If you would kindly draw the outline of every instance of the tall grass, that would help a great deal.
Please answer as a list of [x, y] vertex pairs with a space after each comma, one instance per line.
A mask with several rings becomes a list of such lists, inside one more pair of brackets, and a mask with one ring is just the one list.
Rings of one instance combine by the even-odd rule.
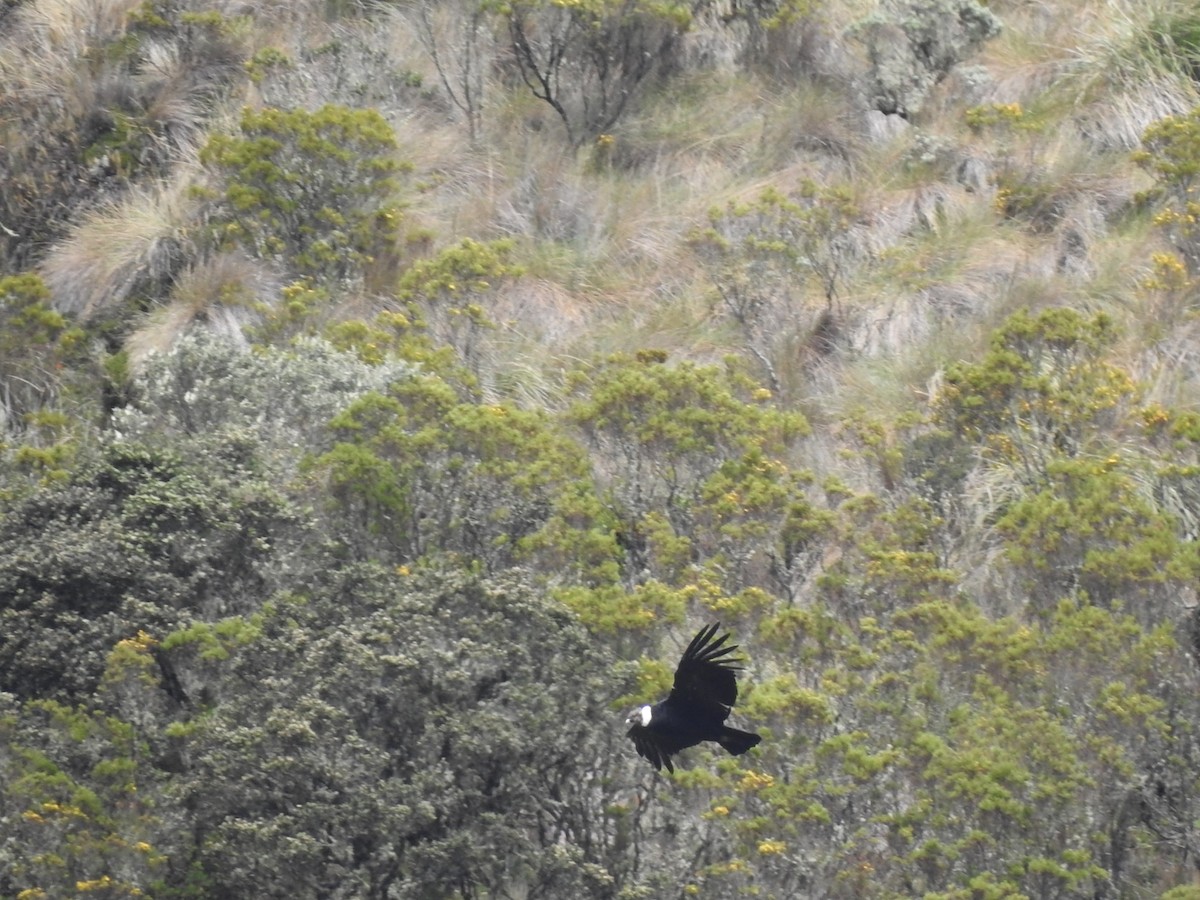
[[131, 301], [134, 309], [164, 300], [175, 276], [196, 252], [188, 236], [196, 201], [189, 195], [189, 179], [182, 173], [164, 183], [136, 189], [120, 200], [108, 202], [86, 216], [70, 235], [51, 250], [41, 265], [41, 274], [51, 290], [55, 308], [84, 319], [116, 311]]

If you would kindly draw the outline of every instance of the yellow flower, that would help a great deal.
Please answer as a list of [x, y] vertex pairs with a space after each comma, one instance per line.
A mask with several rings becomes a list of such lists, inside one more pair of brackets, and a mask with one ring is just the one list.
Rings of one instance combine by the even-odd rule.
[[756, 790], [765, 787], [769, 787], [774, 784], [774, 780], [771, 775], [747, 770], [739, 784], [739, 788], [743, 790]]

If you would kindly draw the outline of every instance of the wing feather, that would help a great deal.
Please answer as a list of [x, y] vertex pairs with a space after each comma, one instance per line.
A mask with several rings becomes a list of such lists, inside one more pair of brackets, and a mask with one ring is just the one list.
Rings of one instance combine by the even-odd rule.
[[659, 771], [664, 767], [671, 773], [675, 772], [671, 758], [671, 754], [677, 752], [681, 748], [665, 746], [670, 742], [663, 741], [648, 729], [639, 725], [635, 725], [629, 729], [627, 735], [634, 744], [637, 753], [651, 763]]
[[707, 628], [702, 628], [693, 638], [685, 651], [675, 672], [673, 687], [668, 699], [672, 703], [698, 710], [723, 722], [728, 716], [737, 698], [736, 672], [741, 670], [740, 658], [729, 656], [738, 649], [738, 645], [723, 646], [730, 637], [729, 633], [713, 640], [720, 625], [718, 621]]

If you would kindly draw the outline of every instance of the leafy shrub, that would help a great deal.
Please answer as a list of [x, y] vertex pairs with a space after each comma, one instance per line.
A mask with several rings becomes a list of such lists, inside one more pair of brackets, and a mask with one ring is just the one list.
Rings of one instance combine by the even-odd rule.
[[208, 194], [216, 204], [210, 221], [215, 242], [239, 244], [256, 257], [275, 261], [294, 274], [334, 283], [363, 277], [373, 263], [387, 258], [396, 239], [400, 212], [396, 202], [397, 174], [405, 168], [396, 158], [396, 141], [390, 126], [377, 111], [327, 105], [314, 112], [269, 108], [243, 111], [238, 135], [213, 135], [199, 155], [216, 179]]
[[[193, 763], [180, 785], [196, 826], [184, 849], [211, 880], [213, 893], [252, 891], [256, 896], [321, 898], [343, 884], [352, 860], [356, 889], [370, 896], [432, 896], [446, 892], [505, 894], [512, 885], [546, 896], [610, 897], [631, 868], [612, 822], [600, 813], [626, 779], [611, 767], [612, 742], [621, 738], [610, 726], [605, 706], [615, 687], [607, 658], [561, 608], [518, 583], [456, 578], [429, 580], [366, 568], [332, 582], [303, 603], [284, 605], [262, 623], [262, 636], [237, 650], [221, 668], [214, 692], [229, 698], [184, 732], [185, 751]], [[245, 678], [257, 682], [262, 694], [235, 689]], [[582, 843], [576, 829], [601, 825]], [[607, 772], [598, 782], [587, 773]]]
[[34, 414], [55, 404], [65, 383], [64, 370], [70, 365], [78, 365], [86, 360], [83, 332], [49, 306], [50, 293], [39, 277], [30, 274], [0, 278], [0, 432], [20, 432], [35, 424]]
[[114, 414], [114, 427], [129, 439], [170, 446], [190, 461], [202, 462], [231, 441], [253, 449], [254, 464], [265, 468], [283, 484], [295, 477], [304, 455], [323, 452], [332, 445], [328, 421], [357, 398], [414, 375], [412, 366], [399, 362], [365, 362], [355, 353], [340, 350], [319, 339], [297, 340], [286, 348], [258, 348], [254, 353], [230, 341], [200, 334], [184, 338], [167, 353], [153, 356], [131, 383], [129, 404]]
[[75, 895], [93, 891], [99, 896], [136, 896], [157, 880], [167, 859], [156, 842], [156, 786], [140, 756], [146, 752], [133, 725], [116, 717], [48, 701], [38, 701], [0, 710], [0, 777], [8, 815], [0, 818], [6, 841], [0, 852], [0, 890], [7, 896], [28, 898]]
[[1056, 308], [1037, 313], [1022, 311], [1011, 316], [992, 337], [990, 349], [982, 361], [948, 367], [944, 386], [937, 399], [936, 421], [981, 444], [991, 459], [1016, 464], [1020, 477], [1028, 483], [1039, 483], [1045, 478], [1049, 461], [1060, 456], [1072, 457], [1111, 439], [1111, 428], [1135, 388], [1128, 374], [1105, 360], [1104, 352], [1117, 338], [1114, 322], [1104, 314], [1089, 316], [1070, 308]]
[[140, 627], [155, 634], [193, 618], [256, 608], [268, 579], [275, 530], [291, 522], [291, 513], [275, 489], [245, 469], [244, 449], [228, 445], [196, 465], [186, 464], [177, 454], [130, 443], [114, 443], [63, 482], [42, 487], [4, 510], [0, 525], [0, 687], [23, 697], [55, 698], [73, 702], [90, 696], [99, 685], [108, 648]]
[[513, 245], [511, 239], [483, 243], [468, 238], [441, 251], [433, 257], [415, 261], [399, 279], [397, 298], [413, 305], [421, 312], [435, 342], [452, 347], [463, 366], [478, 378], [481, 372], [484, 336], [493, 325], [486, 307], [507, 280], [521, 274], [522, 269], [508, 261]]
[[447, 557], [493, 572], [517, 560], [522, 541], [537, 532], [554, 512], [558, 497], [584, 476], [584, 462], [579, 449], [556, 429], [544, 414], [504, 405], [461, 402], [450, 385], [431, 375], [396, 382], [385, 391], [367, 395], [351, 404], [329, 423], [337, 442], [328, 452], [313, 460], [313, 471], [325, 476], [340, 520], [347, 553], [409, 565], [425, 558]]
[[1191, 274], [1200, 273], [1200, 233], [1196, 225], [1200, 209], [1200, 106], [1185, 115], [1170, 116], [1149, 127], [1143, 135], [1144, 149], [1134, 156], [1158, 179], [1160, 195], [1167, 201], [1156, 219], [1167, 231], [1176, 247], [1187, 263]]
[[773, 524], [785, 519], [793, 481], [778, 459], [793, 440], [807, 432], [808, 425], [800, 415], [781, 412], [769, 405], [770, 394], [736, 372], [688, 363], [667, 364], [662, 356], [647, 352], [635, 357], [615, 356], [574, 375], [573, 393], [577, 399], [567, 414], [591, 448], [601, 495], [614, 517], [627, 585], [655, 575], [672, 584], [697, 558], [700, 545], [715, 553], [719, 545], [739, 557], [761, 536], [753, 522], [758, 512]]

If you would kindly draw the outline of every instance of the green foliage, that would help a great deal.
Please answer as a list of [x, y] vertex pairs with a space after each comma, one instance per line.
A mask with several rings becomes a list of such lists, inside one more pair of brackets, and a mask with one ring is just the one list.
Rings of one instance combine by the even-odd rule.
[[211, 195], [217, 206], [211, 225], [216, 243], [240, 245], [256, 256], [281, 262], [293, 273], [332, 283], [363, 275], [374, 263], [386, 260], [396, 240], [400, 214], [397, 176], [405, 167], [397, 160], [395, 135], [379, 112], [326, 105], [315, 111], [270, 109], [244, 109], [237, 135], [213, 135], [199, 154], [216, 179]]
[[0, 778], [10, 824], [0, 858], [5, 873], [0, 880], [6, 895], [26, 897], [76, 896], [86, 891], [99, 891], [105, 896], [137, 896], [156, 880], [167, 859], [152, 842], [160, 823], [154, 810], [153, 791], [133, 729], [122, 720], [48, 702], [31, 702], [18, 708], [0, 724]]
[[[768, 737], [753, 768], [729, 774], [717, 811], [738, 807], [733, 820], [741, 856], [762, 856], [762, 844], [786, 857], [792, 846], [824, 848], [807, 854], [808, 875], [825, 883], [857, 884], [864, 858], [871, 860], [870, 896], [967, 896], [982, 883], [1009, 883], [1009, 892], [1032, 896], [1087, 896], [1140, 853], [1127, 821], [1110, 818], [1110, 799], [1102, 785], [1129, 774], [1149, 742], [1169, 741], [1184, 757], [1194, 752], [1190, 736], [1164, 729], [1175, 694], [1153, 671], [1166, 660], [1178, 660], [1168, 627], [1147, 631], [1130, 616], [1084, 605], [1062, 603], [1039, 625], [989, 618], [969, 601], [935, 598], [892, 613], [840, 623], [830, 609], [792, 610], [763, 622], [763, 647], [788, 660], [787, 667], [747, 689], [742, 712], [766, 723]], [[796, 874], [768, 868], [773, 884], [784, 894], [796, 889]], [[1093, 815], [1105, 817], [1115, 830], [1098, 834]]]
[[1200, 214], [1200, 149], [1200, 106], [1186, 114], [1166, 117], [1147, 128], [1143, 135], [1143, 149], [1134, 156], [1159, 181], [1159, 193], [1167, 200], [1154, 220], [1165, 229], [1188, 264], [1189, 272], [1194, 275], [1200, 272], [1200, 253], [1197, 249], [1197, 219]]
[[478, 377], [480, 373], [483, 337], [494, 325], [488, 314], [487, 306], [506, 281], [520, 275], [523, 269], [509, 262], [513, 245], [512, 240], [501, 240], [485, 243], [465, 239], [430, 258], [415, 261], [403, 274], [398, 284], [397, 299], [413, 305], [422, 313], [435, 341], [452, 347], [464, 367]]
[[244, 65], [250, 80], [257, 84], [261, 83], [271, 70], [279, 68], [291, 68], [294, 64], [288, 55], [279, 49], [272, 47], [266, 47], [255, 53]]
[[576, 446], [553, 428], [546, 416], [505, 405], [461, 402], [449, 384], [435, 377], [419, 377], [397, 382], [385, 393], [370, 394], [353, 403], [330, 423], [337, 441], [329, 451], [313, 461], [313, 469], [328, 478], [329, 489], [347, 524], [356, 526], [346, 533], [347, 549], [408, 565], [427, 556], [450, 555], [493, 571], [516, 560], [522, 542], [540, 529], [554, 510], [557, 498], [584, 474], [584, 462]]
[[355, 353], [342, 351], [320, 340], [299, 339], [282, 348], [262, 348], [252, 353], [230, 342], [201, 334], [181, 340], [171, 352], [154, 356], [130, 386], [131, 404], [115, 413], [115, 425], [122, 434], [152, 444], [166, 444], [199, 465], [213, 459], [249, 468], [251, 477], [263, 469], [283, 484], [295, 477], [303, 456], [332, 446], [327, 422], [353, 400], [369, 392], [383, 390], [396, 379], [409, 377], [414, 370], [406, 363], [377, 359], [366, 363]]
[[1140, 51], [1162, 66], [1165, 70], [1182, 74], [1194, 80], [1200, 80], [1200, 18], [1193, 9], [1184, 5], [1177, 7], [1168, 6], [1157, 12], [1147, 24]]
[[[195, 762], [181, 784], [198, 826], [191, 852], [217, 893], [253, 891], [258, 896], [316, 897], [345, 877], [343, 859], [354, 856], [356, 882], [366, 895], [384, 895], [396, 883], [413, 896], [504, 892], [517, 882], [551, 895], [563, 889], [580, 896], [610, 896], [629, 870], [606, 826], [586, 848], [560, 846], [593, 801], [587, 776], [612, 740], [604, 706], [612, 686], [606, 672], [608, 660], [561, 610], [514, 583], [486, 584], [455, 578], [441, 584], [366, 571], [305, 604], [264, 622], [262, 637], [241, 649], [227, 665], [222, 682], [230, 687], [269, 671], [278, 689], [261, 696], [235, 692], [187, 737], [187, 753]], [[276, 842], [279, 833], [289, 834], [286, 850]], [[616, 799], [602, 788], [602, 804]]]
[[1059, 456], [1075, 456], [1111, 439], [1111, 425], [1135, 389], [1128, 374], [1105, 360], [1103, 354], [1116, 338], [1114, 322], [1104, 314], [1089, 316], [1064, 306], [1035, 314], [1024, 310], [1011, 316], [993, 336], [988, 353], [980, 363], [951, 365], [937, 400], [936, 421], [983, 445], [990, 458], [1015, 464], [1022, 480], [1037, 484], [1045, 478], [1049, 461]]
[[808, 430], [807, 424], [799, 414], [784, 413], [768, 405], [769, 394], [735, 372], [685, 363], [670, 365], [649, 354], [638, 358], [617, 356], [574, 376], [573, 390], [577, 400], [567, 414], [594, 452], [601, 491], [615, 518], [625, 580], [629, 586], [660, 570], [667, 581], [676, 581], [695, 556], [698, 544], [726, 547], [723, 563], [736, 566], [765, 528], [751, 523], [757, 509], [768, 510], [777, 522], [786, 517], [788, 494], [800, 483], [778, 459], [789, 445]]
[[[824, 299], [827, 316], [853, 263], [854, 253], [846, 238], [859, 213], [850, 196], [841, 190], [806, 181], [790, 196], [769, 188], [751, 203], [730, 202], [725, 208], [709, 210], [710, 227], [692, 235], [690, 239], [717, 291], [724, 312], [737, 323], [750, 351], [763, 367], [772, 391], [779, 392], [782, 385], [777, 366], [781, 354], [795, 336], [791, 331], [805, 307], [806, 284], [814, 282]], [[815, 313], [809, 317], [814, 332], [820, 320]]]
[[983, 447], [985, 464], [1015, 481], [1004, 489], [995, 510], [996, 533], [1003, 539], [1005, 554], [1024, 580], [1022, 587], [1037, 609], [1052, 608], [1062, 596], [1084, 595], [1099, 603], [1125, 602], [1151, 623], [1173, 606], [1173, 595], [1194, 576], [1195, 556], [1180, 536], [1189, 519], [1177, 507], [1161, 507], [1146, 486], [1163, 478], [1160, 497], [1191, 485], [1185, 466], [1158, 464], [1118, 450], [1117, 435], [1134, 427], [1128, 405], [1135, 388], [1127, 374], [1103, 358], [1116, 335], [1106, 316], [1087, 317], [1070, 309], [1054, 309], [1039, 314], [1017, 313], [997, 332], [988, 355], [981, 363], [951, 367], [938, 400], [937, 419]]
[[[33, 265], [79, 210], [169, 168], [206, 142], [206, 116], [237, 83], [268, 104], [204, 147], [208, 201], [177, 210], [121, 202], [110, 219], [168, 212], [152, 231], [186, 253], [197, 221], [214, 227], [203, 253], [252, 258], [227, 283], [259, 321], [247, 344], [194, 333], [166, 352], [91, 357], [117, 331], [81, 335], [35, 276], [0, 279], [0, 392], [8, 418], [0, 463], [0, 896], [307, 897], [1122, 897], [1186, 896], [1200, 836], [1196, 581], [1200, 511], [1200, 427], [1186, 370], [1195, 293], [1191, 113], [1150, 129], [1142, 156], [1169, 240], [1134, 277], [1103, 282], [1104, 261], [1146, 237], [1127, 215], [1128, 160], [1095, 152], [1128, 141], [1128, 112], [1151, 95], [1178, 110], [1180, 79], [1070, 104], [1086, 141], [1030, 141], [1059, 121], [1058, 86], [1034, 107], [960, 105], [957, 86], [941, 94], [916, 142], [843, 123], [828, 86], [856, 70], [870, 105], [911, 115], [937, 80], [997, 31], [994, 16], [968, 0], [888, 0], [830, 56], [850, 9], [796, 0], [683, 7], [631, 0], [316, 4], [337, 27], [289, 57], [271, 48], [273, 25], [168, 0], [140, 4], [7, 4], [0, 124], [0, 240], [12, 273]], [[698, 275], [710, 281], [746, 358], [708, 366], [713, 344], [611, 357], [561, 374], [590, 334], [551, 328], [523, 406], [502, 397], [503, 336], [536, 341], [497, 309], [540, 310], [541, 297], [518, 298], [512, 242], [526, 203], [567, 216], [597, 269], [560, 268], [554, 303], [577, 322], [608, 321], [610, 344], [633, 322], [674, 347], [711, 324], [694, 318]], [[630, 750], [617, 707], [661, 698], [689, 636], [720, 618], [747, 657], [732, 722], [765, 735], [752, 754], [734, 759], [712, 745], [687, 749], [672, 777], [651, 772]], [[1084, 264], [1033, 283], [1020, 265], [995, 302], [1050, 286], [1110, 314], [1058, 309], [1012, 316], [978, 354], [971, 335], [994, 311], [981, 296], [1015, 245], [1041, 259], [1043, 229], [1070, 243], [1066, 201], [1088, 221]], [[466, 154], [445, 129], [447, 100], [390, 50], [424, 28], [443, 87], [473, 131]], [[1187, 69], [1195, 17], [1180, 5], [1140, 14], [1131, 26]], [[398, 149], [375, 100], [420, 157], [419, 225], [401, 233]], [[594, 159], [551, 158], [522, 83], [563, 119], [575, 148], [594, 140]], [[615, 134], [648, 90], [706, 60], [655, 108], [660, 120]], [[902, 185], [875, 178], [869, 215], [840, 181], [920, 157]], [[692, 210], [715, 177], [726, 201], [692, 234], [662, 210]], [[965, 358], [936, 378], [929, 420], [901, 410], [941, 364], [939, 346]], [[979, 158], [993, 159], [1002, 212], [1030, 228], [996, 228]], [[181, 308], [191, 299], [170, 260], [151, 293]], [[904, 285], [860, 278], [877, 247], [893, 258]], [[1005, 4], [1015, 26], [1056, 21], [1049, 4]], [[653, 287], [663, 311], [622, 305], [625, 283]], [[713, 122], [694, 102], [719, 86], [728, 114]], [[275, 297], [233, 282], [246, 271], [284, 284]], [[24, 37], [44, 35], [56, 58], [22, 55]], [[800, 143], [776, 139], [804, 99]], [[288, 8], [299, 34], [313, 7]], [[811, 440], [801, 409], [823, 427]]]
[[237, 465], [237, 460], [214, 456], [193, 467], [173, 454], [118, 442], [62, 483], [45, 486], [7, 509], [0, 521], [0, 640], [0, 688], [21, 696], [79, 700], [93, 694], [104, 672], [108, 650], [118, 640], [141, 628], [154, 633], [197, 616], [256, 607], [272, 552], [271, 531], [290, 517], [274, 489]]
[[650, 581], [627, 591], [616, 585], [604, 585], [592, 588], [573, 586], [555, 592], [558, 599], [578, 616], [581, 622], [593, 631], [602, 634], [616, 634], [647, 629], [664, 621], [680, 621], [690, 598], [690, 591], [673, 589], [657, 581]]
[[[1033, 592], [1033, 597], [1053, 598], [1079, 590], [1096, 602], [1124, 600], [1140, 609], [1148, 587], [1186, 583], [1194, 576], [1194, 564], [1177, 537], [1175, 523], [1148, 503], [1116, 456], [1105, 461], [1063, 460], [1049, 465], [1047, 486], [1014, 502], [997, 522], [997, 529], [1005, 539], [1008, 557], [1044, 588]], [[1150, 622], [1156, 615], [1146, 609]]]
[[86, 367], [87, 357], [84, 332], [51, 307], [49, 290], [37, 275], [28, 273], [0, 278], [0, 432], [24, 432], [36, 443], [39, 427], [51, 424], [47, 414], [68, 399], [75, 385], [71, 369]]

